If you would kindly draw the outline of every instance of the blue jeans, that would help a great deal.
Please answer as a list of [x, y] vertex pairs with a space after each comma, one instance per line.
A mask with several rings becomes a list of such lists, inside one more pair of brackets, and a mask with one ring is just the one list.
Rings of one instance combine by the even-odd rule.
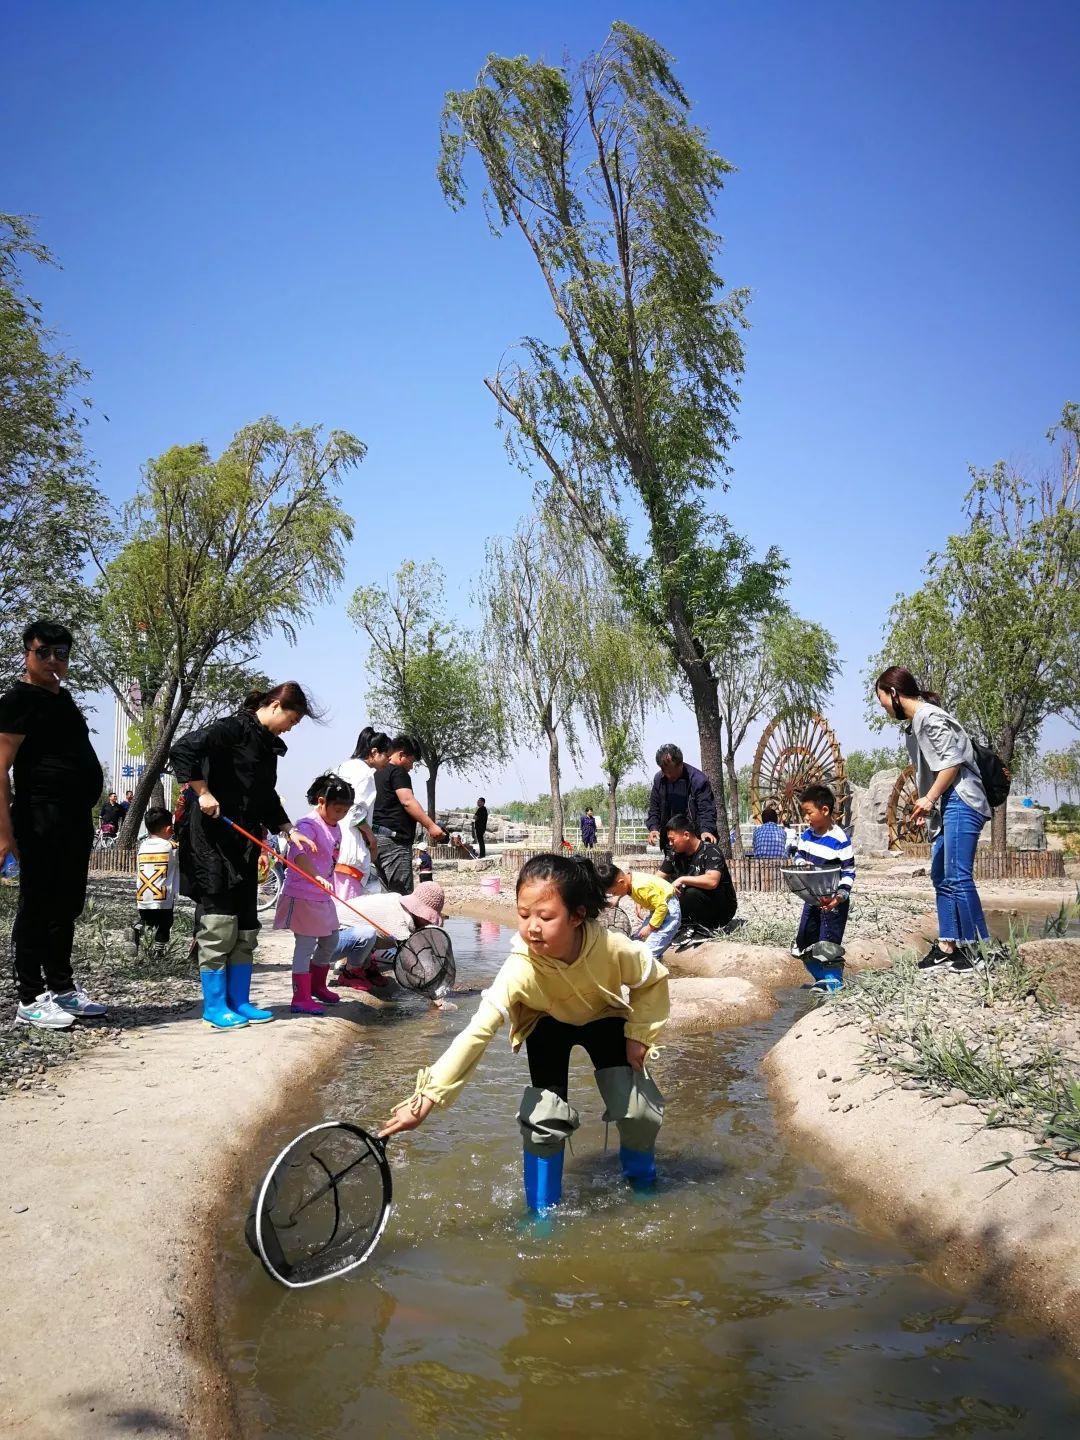
[[973, 877], [973, 869], [977, 843], [986, 819], [950, 789], [944, 795], [941, 808], [943, 826], [932, 846], [930, 876], [937, 895], [938, 939], [961, 943], [989, 939], [989, 934]]
[[826, 941], [841, 945], [849, 914], [849, 901], [843, 899], [834, 909], [826, 910], [808, 904], [804, 904], [796, 939], [796, 946], [801, 950], [806, 950], [820, 941]]
[[644, 937], [644, 942], [654, 958], [661, 958], [682, 926], [682, 917], [680, 901], [672, 895], [667, 902], [667, 918], [657, 930]]

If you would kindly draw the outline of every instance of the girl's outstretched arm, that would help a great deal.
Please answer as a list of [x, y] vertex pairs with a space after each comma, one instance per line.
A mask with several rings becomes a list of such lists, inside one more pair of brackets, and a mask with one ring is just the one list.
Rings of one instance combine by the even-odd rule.
[[386, 1138], [395, 1134], [415, 1129], [423, 1122], [434, 1106], [434, 1101], [427, 1097], [418, 1094], [394, 1107], [390, 1118], [378, 1132], [379, 1138]]

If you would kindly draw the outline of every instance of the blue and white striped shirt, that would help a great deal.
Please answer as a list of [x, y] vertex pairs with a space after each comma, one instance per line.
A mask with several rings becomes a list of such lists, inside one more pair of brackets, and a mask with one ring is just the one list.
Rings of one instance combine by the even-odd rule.
[[841, 827], [834, 825], [824, 835], [817, 835], [811, 827], [806, 827], [791, 849], [790, 854], [809, 861], [817, 867], [840, 864], [842, 873], [839, 882], [839, 892], [849, 895], [855, 879], [855, 863], [852, 843]]

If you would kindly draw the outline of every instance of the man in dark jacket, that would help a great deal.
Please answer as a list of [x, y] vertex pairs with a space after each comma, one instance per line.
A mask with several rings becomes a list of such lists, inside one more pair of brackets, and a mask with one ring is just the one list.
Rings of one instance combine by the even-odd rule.
[[717, 839], [717, 815], [715, 799], [709, 778], [700, 770], [684, 762], [682, 750], [674, 744], [665, 744], [655, 753], [660, 772], [654, 777], [646, 821], [650, 844], [665, 846], [667, 823], [675, 815], [686, 815], [703, 841], [715, 844]]

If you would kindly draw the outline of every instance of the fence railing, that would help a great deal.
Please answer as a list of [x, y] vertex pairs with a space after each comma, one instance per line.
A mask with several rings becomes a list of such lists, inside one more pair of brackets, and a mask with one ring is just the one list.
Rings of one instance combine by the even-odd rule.
[[111, 847], [106, 849], [96, 849], [91, 852], [88, 869], [89, 875], [131, 875], [135, 874], [137, 863], [137, 849], [121, 849]]
[[[1047, 850], [1008, 850], [1003, 855], [981, 846], [977, 851], [973, 871], [975, 880], [1018, 878], [1047, 879], [1065, 877], [1064, 852]], [[894, 858], [905, 861], [929, 861], [931, 851], [929, 844], [905, 843]]]

